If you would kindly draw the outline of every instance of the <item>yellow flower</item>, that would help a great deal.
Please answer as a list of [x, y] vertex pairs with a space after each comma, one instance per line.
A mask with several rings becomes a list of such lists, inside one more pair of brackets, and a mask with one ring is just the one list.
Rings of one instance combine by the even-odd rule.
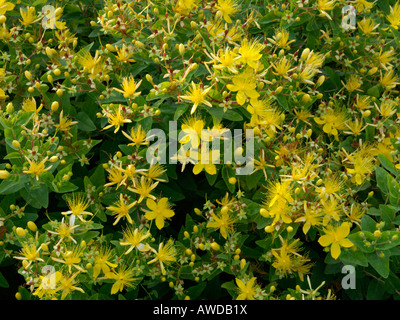
[[218, 70], [222, 70], [226, 68], [231, 72], [236, 74], [239, 71], [235, 68], [238, 63], [238, 59], [240, 59], [240, 56], [239, 56], [232, 50], [228, 47], [227, 46], [223, 52], [222, 48], [218, 53], [218, 56], [211, 54], [212, 58], [214, 59], [214, 63], [213, 68]]
[[45, 168], [45, 164], [48, 158], [49, 157], [46, 157], [41, 161], [39, 163], [35, 162], [37, 161], [31, 160], [26, 157], [27, 160], [30, 166], [28, 170], [24, 170], [23, 173], [31, 174], [35, 175], [37, 181], [38, 179], [39, 181], [39, 176], [43, 173], [51, 169], [52, 167], [52, 165], [48, 166], [50, 167]]
[[375, 22], [372, 18], [368, 18], [364, 17], [359, 23], [358, 21], [358, 26], [363, 33], [366, 34], [378, 34], [378, 32], [372, 32], [381, 24], [375, 24]]
[[224, 239], [227, 239], [228, 234], [233, 232], [233, 225], [236, 221], [237, 219], [233, 217], [232, 216], [229, 212], [229, 208], [227, 211], [223, 210], [222, 209], [219, 215], [212, 213], [212, 218], [207, 224], [207, 228], [214, 228], [217, 230], [219, 230]]
[[[194, 165], [193, 169], [193, 173], [196, 175], [198, 174], [204, 169], [208, 174], [213, 175], [217, 174], [217, 170], [215, 164], [219, 162], [220, 156], [220, 151], [218, 150], [208, 150], [208, 152], [203, 152], [199, 153], [199, 158], [198, 162]], [[207, 158], [208, 155], [208, 160]]]
[[26, 112], [35, 112], [37, 115], [39, 112], [43, 107], [43, 104], [40, 105], [38, 109], [37, 106], [36, 101], [34, 97], [30, 98], [25, 98], [22, 104], [22, 109]]
[[274, 67], [275, 73], [273, 70], [273, 74], [276, 75], [280, 76], [287, 77], [288, 72], [291, 71], [290, 66], [291, 66], [290, 61], [287, 60], [286, 56], [285, 56], [279, 60], [276, 64], [272, 64], [273, 69]]
[[359, 13], [363, 13], [365, 11], [369, 10], [374, 6], [375, 2], [369, 2], [365, 0], [355, 0], [354, 3], [355, 6]]
[[336, 0], [318, 0], [318, 9], [320, 10], [321, 14], [326, 16], [328, 19], [332, 20], [332, 19], [328, 13], [325, 11], [329, 11], [331, 10], [335, 7], [336, 3]]
[[62, 30], [66, 28], [66, 22], [62, 22], [58, 20], [61, 18], [63, 12], [63, 8], [57, 8], [54, 13], [55, 13], [55, 17], [50, 11], [52, 9], [48, 9], [48, 11], [47, 12], [43, 12], [46, 17], [49, 17], [44, 21], [42, 21], [46, 24], [43, 26], [47, 29], [55, 29]]
[[354, 74], [351, 74], [346, 84], [342, 83], [346, 89], [350, 92], [352, 92], [359, 89], [361, 86], [362, 85], [362, 81], [358, 75]]
[[394, 6], [390, 6], [390, 11], [389, 15], [386, 16], [387, 21], [388, 20], [392, 27], [396, 29], [397, 30], [400, 23], [400, 3], [398, 2], [396, 2]]
[[161, 242], [159, 245], [158, 251], [157, 251], [153, 249], [154, 254], [155, 253], [156, 257], [147, 263], [150, 264], [159, 261], [162, 273], [163, 275], [167, 274], [165, 269], [164, 264], [167, 265], [171, 263], [172, 262], [176, 261], [176, 257], [177, 253], [175, 247], [174, 247], [172, 242], [168, 241], [167, 243]]
[[228, 23], [232, 23], [232, 20], [230, 16], [233, 15], [238, 12], [238, 5], [236, 1], [232, 0], [218, 0], [215, 6], [215, 7], [218, 11], [217, 12], [217, 16], [222, 16], [224, 20]]
[[134, 77], [130, 76], [131, 77], [127, 77], [123, 78], [122, 83], [122, 90], [117, 88], [114, 88], [115, 91], [122, 93], [124, 97], [129, 98], [133, 98], [141, 94], [141, 92], [136, 92], [142, 81], [141, 79], [137, 84], [135, 81]]
[[311, 227], [312, 226], [316, 226], [322, 224], [322, 219], [323, 213], [314, 206], [313, 205], [310, 209], [307, 205], [307, 203], [305, 200], [304, 205], [304, 215], [295, 220], [295, 222], [304, 222], [302, 230], [305, 235], [306, 235]]
[[237, 300], [254, 300], [254, 296], [256, 293], [256, 277], [252, 277], [250, 280], [245, 283], [242, 279], [235, 278], [236, 285], [237, 283], [239, 293], [236, 299]]
[[282, 198], [280, 198], [271, 206], [269, 206], [267, 202], [262, 203], [269, 209], [263, 208], [266, 210], [265, 215], [265, 217], [269, 217], [273, 218], [273, 222], [272, 222], [271, 226], [273, 226], [277, 223], [286, 223], [288, 224], [292, 222], [291, 215], [291, 208], [286, 200]]
[[286, 180], [282, 182], [277, 181], [270, 183], [268, 186], [268, 192], [269, 206], [270, 208], [274, 205], [276, 201], [284, 200], [290, 203], [294, 201], [294, 200], [291, 195], [291, 182], [290, 180]]
[[139, 249], [140, 251], [145, 250], [147, 251], [147, 246], [145, 246], [142, 242], [151, 235], [149, 231], [145, 232], [145, 230], [139, 230], [138, 228], [132, 229], [134, 228], [128, 228], [123, 231], [123, 241], [119, 243], [123, 246], [130, 246], [130, 248], [124, 254], [128, 254], [135, 248]]
[[371, 174], [375, 170], [375, 165], [374, 161], [375, 159], [372, 152], [372, 149], [366, 146], [362, 146], [359, 150], [357, 150], [348, 156], [347, 159], [354, 168], [347, 168], [347, 172], [351, 175], [351, 181], [357, 185], [361, 185], [367, 176]]
[[105, 184], [104, 186], [107, 187], [117, 184], [117, 188], [116, 189], [125, 181], [125, 178], [122, 172], [119, 168], [115, 167], [110, 168], [112, 169], [107, 170], [109, 174], [108, 176], [108, 180], [111, 182]]
[[204, 89], [202, 85], [200, 84], [196, 84], [192, 81], [191, 85], [191, 89], [184, 95], [183, 95], [179, 97], [183, 99], [192, 102], [193, 104], [191, 111], [191, 115], [195, 112], [197, 108], [200, 104], [204, 104], [210, 107], [212, 107], [211, 103], [205, 99], [208, 93], [211, 89], [211, 87]]
[[172, 208], [171, 207], [168, 203], [168, 198], [164, 197], [165, 198], [162, 198], [157, 202], [151, 199], [147, 199], [146, 204], [146, 206], [151, 210], [142, 209], [146, 212], [145, 214], [145, 218], [149, 220], [155, 220], [156, 225], [158, 229], [162, 229], [164, 226], [164, 220], [169, 219], [175, 215], [174, 211], [170, 209]]
[[181, 126], [182, 131], [186, 134], [178, 141], [182, 144], [185, 144], [189, 142], [190, 142], [192, 147], [196, 148], [200, 145], [201, 139], [201, 132], [205, 125], [205, 121], [203, 119], [199, 118], [195, 115], [194, 115], [184, 119], [183, 123]]
[[7, 98], [9, 96], [7, 95], [6, 95], [4, 90], [0, 88], [0, 100], [3, 100]]
[[327, 198], [340, 197], [342, 188], [343, 188], [344, 181], [339, 178], [341, 177], [337, 174], [333, 174], [329, 175], [323, 179], [323, 185], [320, 187], [316, 187], [315, 190], [319, 195], [319, 197], [323, 199]]
[[351, 131], [344, 131], [344, 133], [351, 134], [356, 136], [360, 135], [363, 130], [369, 125], [367, 123], [364, 127], [363, 125], [363, 121], [362, 119], [360, 120], [357, 118], [355, 118], [355, 119], [349, 122], [345, 123], [346, 127]]
[[393, 66], [389, 63], [394, 59], [395, 59], [395, 54], [394, 50], [390, 50], [383, 52], [383, 48], [381, 47], [378, 57], [378, 60], [382, 67], [386, 70], [388, 70], [388, 66]]
[[52, 257], [52, 260], [62, 263], [67, 265], [69, 273], [71, 273], [72, 269], [72, 267], [74, 267], [80, 271], [82, 272], [86, 272], [86, 270], [82, 268], [79, 264], [81, 261], [81, 257], [83, 254], [83, 248], [78, 245], [71, 249], [73, 250], [68, 250], [66, 247], [65, 251], [62, 254], [63, 259]]
[[10, 11], [14, 9], [15, 5], [15, 4], [10, 3], [5, 0], [0, 0], [0, 14], [3, 15], [8, 11]]
[[78, 123], [77, 121], [73, 121], [67, 117], [64, 117], [63, 114], [63, 109], [60, 113], [59, 120], [59, 124], [56, 124], [53, 126], [60, 130], [64, 132], [68, 132], [71, 130], [71, 126]]
[[153, 183], [152, 180], [144, 176], [142, 176], [139, 182], [135, 180], [134, 186], [132, 187], [128, 187], [128, 191], [129, 190], [140, 195], [139, 200], [138, 198], [138, 203], [142, 202], [144, 198], [150, 198], [154, 200], [157, 199], [152, 195], [151, 194], [152, 190], [159, 184], [159, 181]]
[[36, 296], [40, 299], [44, 296], [46, 296], [45, 300], [49, 300], [52, 298], [56, 295], [56, 289], [58, 285], [62, 278], [62, 273], [59, 271], [56, 272], [43, 275], [39, 275], [40, 283], [39, 287], [35, 290], [32, 294]]
[[60, 291], [62, 292], [61, 296], [61, 300], [65, 299], [67, 295], [76, 290], [82, 293], [84, 293], [83, 289], [77, 286], [78, 282], [79, 281], [75, 280], [76, 277], [79, 273], [79, 271], [75, 273], [71, 275], [71, 274], [60, 276], [58, 275], [56, 279], [59, 280], [59, 285], [55, 290], [56, 292]]
[[113, 224], [113, 226], [117, 224], [121, 218], [126, 218], [129, 223], [133, 225], [133, 220], [129, 214], [129, 210], [134, 207], [137, 203], [137, 201], [135, 201], [129, 204], [126, 204], [124, 198], [123, 194], [121, 192], [119, 202], [116, 202], [113, 206], [109, 206], [105, 208], [113, 212], [116, 217], [116, 219]]
[[274, 261], [272, 265], [278, 272], [281, 276], [285, 276], [294, 272], [298, 272], [299, 276], [302, 281], [303, 275], [309, 273], [312, 264], [308, 262], [311, 260], [306, 256], [301, 255], [299, 252], [301, 250], [300, 246], [299, 239], [297, 239], [289, 243], [287, 239], [284, 239], [280, 236], [279, 236], [282, 246], [276, 249], [272, 249], [272, 254], [274, 257]]
[[243, 105], [246, 101], [247, 98], [253, 99], [257, 99], [260, 95], [256, 89], [257, 86], [255, 80], [254, 75], [248, 72], [244, 72], [244, 73], [234, 77], [232, 80], [234, 84], [228, 84], [227, 89], [233, 92], [237, 92], [236, 96], [236, 100], [239, 105]]
[[65, 212], [62, 212], [63, 215], [71, 215], [70, 222], [71, 225], [74, 225], [75, 219], [77, 217], [80, 221], [85, 222], [83, 216], [89, 215], [91, 216], [94, 214], [87, 211], [85, 211], [90, 205], [89, 199], [85, 197], [87, 196], [81, 193], [77, 193], [79, 194], [73, 194], [67, 198], [67, 204], [70, 210]]
[[361, 96], [358, 94], [357, 93], [356, 104], [355, 102], [355, 107], [361, 110], [365, 110], [372, 107], [371, 105], [370, 107], [371, 97], [367, 96]]
[[366, 208], [364, 208], [361, 204], [357, 203], [353, 203], [350, 208], [350, 213], [345, 212], [346, 215], [351, 222], [357, 224], [360, 228], [361, 226], [360, 224], [362, 216], [366, 213]]
[[22, 248], [20, 252], [21, 256], [15, 256], [16, 259], [23, 260], [27, 260], [28, 262], [28, 266], [27, 264], [26, 269], [32, 262], [39, 261], [43, 262], [44, 261], [40, 256], [40, 247], [36, 249], [36, 245], [33, 243], [28, 243], [24, 242], [23, 244], [22, 242]]
[[125, 287], [132, 287], [136, 286], [132, 283], [138, 279], [134, 277], [134, 270], [130, 267], [125, 266], [127, 265], [120, 265], [117, 271], [114, 270], [107, 273], [106, 276], [108, 278], [116, 281], [113, 285], [111, 289], [111, 294], [115, 294], [123, 291]]
[[397, 104], [392, 100], [386, 100], [382, 101], [379, 107], [377, 105], [376, 108], [381, 115], [385, 118], [393, 116], [396, 113], [397, 109]]
[[146, 131], [142, 129], [141, 125], [136, 126], [138, 127], [132, 128], [131, 127], [130, 134], [130, 135], [123, 131], [122, 132], [126, 138], [128, 138], [133, 143], [129, 143], [128, 146], [133, 146], [148, 145], [150, 141], [146, 140], [147, 135]]
[[26, 7], [26, 9], [23, 9], [21, 6], [20, 11], [20, 13], [23, 21], [19, 20], [23, 25], [27, 26], [33, 23], [34, 23], [37, 18], [35, 8], [33, 7]]
[[124, 63], [131, 62], [135, 62], [137, 61], [132, 58], [131, 58], [133, 54], [132, 52], [129, 52], [129, 48], [124, 44], [123, 45], [121, 48], [116, 47], [116, 51], [117, 55], [116, 58], [120, 61]]
[[330, 246], [331, 256], [336, 259], [340, 256], [341, 252], [341, 247], [348, 248], [353, 246], [353, 244], [350, 240], [346, 239], [350, 232], [350, 224], [347, 222], [343, 222], [339, 227], [330, 225], [326, 228], [323, 229], [325, 234], [321, 236], [318, 240], [322, 247], [326, 247]]
[[322, 204], [323, 218], [323, 222], [321, 223], [325, 226], [333, 220], [335, 221], [339, 221], [341, 216], [342, 211], [341, 207], [338, 202], [338, 200], [334, 198], [331, 198], [327, 200], [322, 200], [321, 199], [320, 204]]
[[164, 179], [160, 178], [164, 172], [168, 171], [167, 170], [164, 166], [159, 163], [157, 163], [155, 164], [150, 166], [150, 167], [147, 172], [140, 172], [144, 175], [150, 179], [159, 181], [164, 182], [168, 182]]
[[328, 109], [327, 112], [319, 117], [314, 117], [314, 121], [318, 124], [323, 125], [323, 131], [326, 133], [336, 136], [339, 134], [339, 130], [343, 130], [346, 128], [345, 124], [347, 120], [346, 118], [346, 114], [344, 112], [337, 110], [332, 109]]
[[178, 13], [184, 15], [189, 15], [193, 8], [197, 6], [197, 0], [178, 0], [175, 7], [174, 6], [174, 11]]
[[396, 74], [394, 74], [394, 70], [392, 69], [388, 70], [383, 76], [381, 72], [379, 83], [380, 82], [381, 85], [390, 90], [395, 88], [399, 83], [398, 81], [397, 83], [398, 78]]
[[263, 48], [263, 45], [255, 40], [251, 41], [247, 40], [249, 39], [244, 39], [241, 43], [239, 50], [240, 58], [240, 62], [244, 64], [246, 64], [255, 70], [257, 70], [259, 66], [258, 61], [261, 59], [262, 55], [260, 52]]
[[110, 248], [102, 247], [101, 246], [94, 258], [93, 274], [93, 278], [96, 279], [102, 270], [104, 274], [106, 274], [111, 271], [110, 270], [110, 266], [112, 268], [116, 268], [118, 264], [112, 263], [108, 260], [111, 260], [113, 256]]
[[101, 58], [100, 53], [97, 49], [93, 58], [91, 54], [88, 50], [84, 50], [78, 55], [77, 56], [77, 60], [83, 67], [83, 71], [87, 73], [91, 74], [91, 76], [95, 76], [101, 71], [102, 57]]
[[130, 123], [133, 122], [129, 119], [126, 119], [123, 113], [122, 112], [122, 105], [119, 105], [117, 109], [116, 108], [115, 113], [111, 113], [105, 110], [104, 111], [106, 115], [108, 118], [109, 125], [105, 126], [102, 130], [106, 130], [114, 126], [115, 126], [115, 128], [114, 133], [118, 132], [121, 126], [126, 123]]
[[290, 43], [294, 42], [294, 40], [290, 40], [289, 42], [289, 32], [285, 29], [276, 29], [275, 31], [275, 35], [270, 38], [268, 38], [268, 40], [278, 47], [283, 48], [287, 47]]
[[57, 235], [59, 238], [57, 245], [61, 243], [64, 239], [66, 239], [75, 243], [76, 245], [76, 241], [72, 236], [73, 230], [78, 227], [80, 226], [78, 225], [72, 225], [64, 222], [64, 218], [62, 218], [62, 220], [60, 224], [57, 227], [55, 231], [49, 230], [48, 232], [52, 234]]

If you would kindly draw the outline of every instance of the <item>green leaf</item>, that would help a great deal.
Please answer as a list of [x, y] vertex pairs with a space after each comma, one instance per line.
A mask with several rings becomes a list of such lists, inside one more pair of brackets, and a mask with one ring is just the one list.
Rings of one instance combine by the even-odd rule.
[[211, 175], [206, 172], [205, 171], [205, 175], [210, 186], [214, 185], [215, 181], [216, 181], [218, 176], [219, 176], [218, 172], [219, 174], [218, 170], [217, 173], [213, 175]]
[[387, 171], [380, 167], [376, 167], [375, 171], [376, 175], [376, 179], [378, 188], [385, 194], [388, 194], [388, 188], [387, 186], [388, 176], [391, 176], [390, 175]]
[[377, 155], [380, 162], [384, 168], [396, 176], [399, 176], [399, 172], [398, 171], [395, 167], [392, 161], [382, 154], [379, 154]]
[[221, 168], [222, 172], [222, 176], [229, 191], [232, 193], [235, 191], [235, 184], [230, 184], [229, 182], [229, 178], [231, 177], [235, 177], [235, 170], [234, 168], [225, 166]]
[[206, 282], [203, 282], [191, 287], [186, 290], [186, 294], [192, 299], [196, 299], [200, 297], [200, 296], [204, 290], [207, 284]]
[[177, 121], [188, 109], [188, 105], [186, 104], [179, 104], [176, 109], [174, 115], [174, 121]]
[[367, 291], [367, 300], [379, 300], [383, 299], [386, 290], [385, 289], [385, 284], [381, 281], [376, 280], [378, 279], [372, 279], [369, 283]]
[[378, 274], [384, 278], [388, 277], [390, 272], [389, 263], [389, 257], [386, 253], [384, 257], [381, 257], [375, 252], [371, 253], [370, 252], [367, 256], [369, 264], [378, 272]]
[[276, 95], [275, 97], [279, 104], [279, 105], [283, 107], [285, 111], [290, 111], [289, 104], [288, 106], [287, 98], [285, 96], [281, 95]]
[[3, 276], [1, 272], [0, 273], [0, 287], [7, 288], [9, 288], [9, 285], [7, 281], [4, 276]]
[[96, 126], [87, 114], [83, 112], [79, 112], [76, 116], [77, 121], [78, 119], [78, 123], [77, 125], [80, 130], [84, 131], [88, 131], [88, 132], [96, 130]]
[[379, 208], [381, 213], [381, 217], [384, 222], [385, 222], [385, 226], [388, 227], [391, 225], [396, 215], [395, 216], [395, 211], [391, 206], [385, 205], [379, 205]]
[[237, 296], [237, 287], [232, 279], [231, 281], [223, 283], [221, 286], [223, 288], [227, 290], [228, 292], [232, 297], [232, 298], [236, 298]]
[[16, 176], [12, 176], [4, 180], [0, 183], [0, 194], [5, 195], [14, 193], [22, 189], [29, 180], [29, 179], [28, 175], [18, 175]]
[[26, 112], [22, 113], [22, 114], [16, 122], [15, 125], [17, 127], [23, 125], [25, 125], [31, 118], [35, 112], [33, 111], [31, 112]]
[[232, 121], [242, 121], [243, 119], [242, 115], [235, 111], [231, 110], [228, 109], [223, 115], [223, 118]]
[[383, 231], [381, 235], [377, 240], [377, 244], [375, 245], [375, 249], [378, 250], [387, 250], [396, 247], [400, 245], [400, 232], [396, 231]]
[[[361, 231], [356, 233], [348, 235], [348, 239], [359, 249], [363, 252], [366, 253], [370, 253], [375, 251], [375, 248], [371, 244], [375, 239], [372, 233], [367, 231]], [[370, 245], [367, 244], [369, 243]]]
[[380, 97], [380, 93], [379, 88], [378, 86], [374, 86], [372, 87], [367, 90], [367, 94], [370, 96], [372, 96], [378, 98]]
[[372, 233], [376, 230], [376, 224], [377, 222], [373, 219], [367, 215], [364, 215], [361, 219], [361, 227], [362, 231], [368, 231]]

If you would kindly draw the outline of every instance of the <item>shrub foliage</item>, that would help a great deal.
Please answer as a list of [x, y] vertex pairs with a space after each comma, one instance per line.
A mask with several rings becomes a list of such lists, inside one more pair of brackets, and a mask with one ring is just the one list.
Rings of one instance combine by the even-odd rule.
[[[23, 279], [15, 298], [22, 299], [399, 299], [399, 271], [400, 151], [400, 115], [398, 89], [400, 3], [392, 1], [297, 0], [283, 1], [227, 0], [123, 0], [0, 1], [0, 125], [1, 129], [0, 200], [0, 267], [12, 266], [15, 276]], [[243, 135], [241, 146], [209, 153], [210, 163], [199, 161], [203, 152], [188, 154], [186, 146], [201, 147], [224, 142], [224, 133], [253, 128], [254, 155], [248, 162], [254, 170], [242, 176], [237, 170], [245, 165], [235, 157], [249, 151]], [[176, 153], [169, 150], [166, 162], [148, 161], [150, 152], [160, 161], [163, 155], [149, 135], [150, 129], [161, 129], [170, 140], [176, 131], [193, 132], [178, 141]], [[347, 267], [352, 266], [353, 286], [344, 286]], [[0, 273], [0, 286], [8, 288], [10, 279]], [[169, 128], [173, 120], [177, 125], [174, 133]], [[215, 162], [230, 156], [232, 160]]]

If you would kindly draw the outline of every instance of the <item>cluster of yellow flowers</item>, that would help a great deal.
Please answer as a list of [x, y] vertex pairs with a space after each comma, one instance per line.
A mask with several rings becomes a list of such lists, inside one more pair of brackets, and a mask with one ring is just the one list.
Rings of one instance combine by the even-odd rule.
[[[63, 6], [65, 1], [58, 1], [43, 7], [0, 0], [0, 120], [4, 163], [0, 165], [0, 195], [4, 196], [0, 218], [1, 260], [12, 257], [21, 261], [19, 272], [27, 281], [16, 297], [48, 299], [102, 299], [108, 294], [130, 299], [164, 298], [169, 287], [178, 299], [199, 298], [215, 276], [225, 273], [232, 278], [221, 286], [235, 299], [296, 299], [335, 298], [335, 289], [324, 282], [314, 291], [309, 276], [316, 263], [315, 255], [328, 253], [326, 261], [347, 261], [359, 248], [350, 236], [352, 231], [364, 231], [361, 220], [381, 199], [376, 197], [375, 168], [390, 162], [391, 174], [399, 175], [400, 107], [398, 85], [400, 2], [378, 6], [376, 2], [335, 0], [248, 1], [224, 0], [201, 1], [197, 0], [138, 1], [105, 0], [95, 4]], [[254, 133], [253, 171], [247, 176], [236, 175], [235, 170], [244, 164], [237, 161], [219, 162], [226, 151], [214, 150], [209, 153], [209, 161], [203, 162], [203, 148], [215, 138], [223, 143], [224, 133], [234, 129], [252, 129]], [[179, 165], [148, 162], [152, 128], [169, 129], [168, 121], [177, 121], [186, 136], [178, 141], [179, 149], [169, 160], [179, 161]], [[347, 4], [357, 10], [357, 24], [350, 30], [341, 28], [342, 8]], [[293, 277], [297, 282], [296, 288], [279, 287], [282, 277]], [[373, 237], [379, 239], [385, 227], [378, 223]], [[202, 152], [188, 153], [188, 145], [201, 148]], [[308, 278], [309, 291], [302, 289], [305, 274]], [[241, 156], [246, 150], [240, 146], [232, 152]], [[189, 193], [195, 198], [184, 202]]]

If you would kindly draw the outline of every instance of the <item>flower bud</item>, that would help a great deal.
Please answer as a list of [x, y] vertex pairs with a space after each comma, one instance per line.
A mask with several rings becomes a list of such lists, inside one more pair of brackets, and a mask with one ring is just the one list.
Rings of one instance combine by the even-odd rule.
[[22, 227], [17, 227], [16, 230], [16, 234], [20, 237], [24, 237], [26, 234], [25, 228], [24, 230]]
[[17, 149], [21, 148], [20, 147], [20, 144], [18, 140], [13, 140], [12, 142], [12, 146]]
[[0, 170], [0, 179], [5, 179], [9, 177], [10, 175], [10, 173], [6, 170]]
[[31, 231], [36, 232], [38, 228], [37, 228], [36, 224], [32, 221], [28, 221], [27, 226]]
[[63, 90], [62, 89], [58, 89], [56, 92], [56, 93], [60, 98], [63, 94]]
[[110, 44], [106, 44], [106, 49], [111, 52], [115, 52], [116, 50], [114, 46]]
[[301, 60], [306, 60], [308, 57], [310, 53], [310, 49], [309, 48], [305, 48], [302, 53], [301, 56]]
[[375, 74], [378, 70], [378, 68], [376, 67], [374, 67], [372, 68], [368, 71], [369, 76], [370, 75], [371, 75]]
[[59, 102], [57, 101], [53, 101], [51, 105], [51, 110], [54, 112], [58, 110], [59, 106]]
[[212, 244], [211, 242], [211, 247], [214, 251], [218, 251], [220, 249], [220, 245], [218, 243], [214, 242]]
[[31, 80], [32, 76], [31, 72], [29, 71], [25, 71], [24, 76], [25, 74], [25, 77], [29, 80]]
[[180, 55], [182, 55], [183, 56], [185, 52], [185, 46], [181, 43], [180, 42], [178, 49], [179, 47], [179, 51]]
[[323, 75], [321, 75], [318, 79], [316, 83], [316, 87], [318, 87], [322, 85], [323, 84], [325, 80], [325, 76]]
[[243, 257], [243, 259], [241, 259], [240, 264], [240, 268], [241, 270], [245, 267], [246, 263], [246, 261]]
[[302, 97], [302, 102], [307, 103], [311, 101], [311, 98], [309, 94], [304, 94]]

